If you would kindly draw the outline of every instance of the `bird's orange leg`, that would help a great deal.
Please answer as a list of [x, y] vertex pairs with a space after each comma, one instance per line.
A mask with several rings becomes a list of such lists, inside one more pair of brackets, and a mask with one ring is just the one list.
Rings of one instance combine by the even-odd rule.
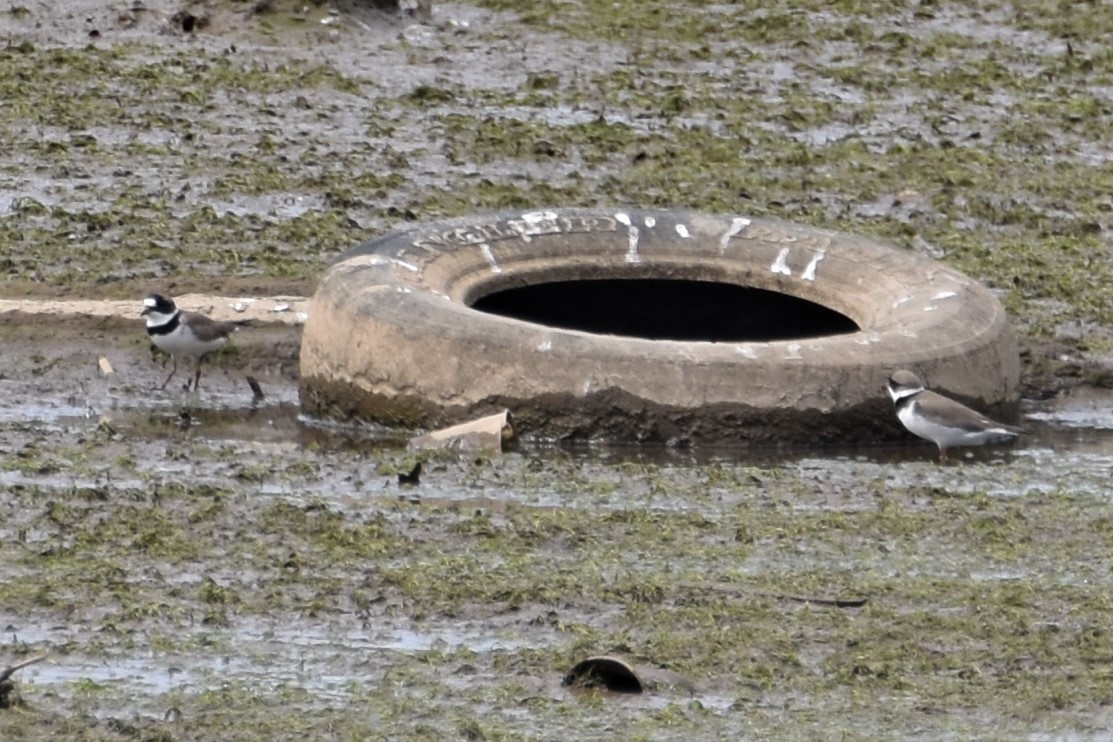
[[199, 381], [201, 374], [201, 360], [199, 357], [197, 361], [196, 369], [193, 381], [193, 391], [196, 392], [198, 391], [198, 387]]
[[172, 368], [169, 375], [166, 377], [161, 386], [160, 389], [165, 389], [171, 379], [175, 375], [177, 368], [177, 361], [175, 356], [171, 356], [172, 362]]

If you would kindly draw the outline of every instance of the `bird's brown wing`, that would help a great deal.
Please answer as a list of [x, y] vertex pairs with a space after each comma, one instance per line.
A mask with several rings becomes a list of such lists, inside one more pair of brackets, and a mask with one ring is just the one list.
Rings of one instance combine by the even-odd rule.
[[197, 338], [204, 342], [208, 342], [227, 337], [239, 326], [232, 322], [226, 322], [214, 320], [203, 314], [191, 312], [183, 312], [183, 317]]
[[924, 414], [933, 417], [946, 417], [954, 426], [966, 431], [975, 432], [990, 428], [998, 428], [1011, 432], [1023, 432], [1018, 428], [995, 421], [960, 403], [930, 391], [923, 391], [916, 400]]

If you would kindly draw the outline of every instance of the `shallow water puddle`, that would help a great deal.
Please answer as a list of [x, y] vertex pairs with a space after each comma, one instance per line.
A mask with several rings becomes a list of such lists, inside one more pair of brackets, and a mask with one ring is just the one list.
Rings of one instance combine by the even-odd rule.
[[1113, 430], [1113, 390], [1090, 388], [1078, 388], [1063, 396], [1048, 408], [1031, 412], [1027, 418], [1048, 423], [1059, 428], [1098, 430], [1102, 431]]
[[[258, 621], [244, 620], [235, 629], [205, 629], [174, 637], [195, 648], [188, 653], [159, 651], [139, 640], [106, 645], [98, 657], [53, 656], [47, 661], [21, 671], [24, 681], [40, 686], [62, 685], [70, 694], [89, 684], [113, 684], [129, 693], [156, 696], [180, 688], [194, 692], [217, 687], [231, 678], [260, 681], [269, 684], [296, 683], [317, 693], [343, 687], [361, 674], [354, 669], [359, 666], [378, 668], [366, 672], [377, 676], [395, 652], [415, 656], [429, 651], [450, 652], [461, 650], [480, 653], [542, 647], [552, 642], [538, 636], [526, 637], [514, 631], [491, 632], [483, 626], [432, 625], [417, 629], [380, 627], [369, 629], [334, 626], [308, 621], [297, 627], [282, 627]], [[44, 648], [69, 646], [84, 639], [88, 630], [62, 626], [48, 627], [26, 626], [17, 632], [8, 624], [11, 642]], [[337, 674], [337, 665], [346, 669]]]

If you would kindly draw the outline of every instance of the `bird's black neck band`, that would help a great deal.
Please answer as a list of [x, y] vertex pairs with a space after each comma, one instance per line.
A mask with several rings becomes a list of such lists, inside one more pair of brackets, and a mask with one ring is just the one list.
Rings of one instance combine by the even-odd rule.
[[173, 332], [180, 326], [181, 318], [181, 311], [176, 311], [168, 321], [160, 325], [152, 326], [148, 325], [147, 330], [149, 335], [167, 335]]

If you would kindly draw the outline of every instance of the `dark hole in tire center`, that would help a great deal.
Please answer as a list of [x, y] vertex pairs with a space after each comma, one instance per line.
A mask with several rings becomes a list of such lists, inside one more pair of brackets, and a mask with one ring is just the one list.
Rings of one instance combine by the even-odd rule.
[[857, 332], [860, 328], [854, 321], [839, 312], [809, 300], [769, 290], [731, 284], [691, 280], [643, 279], [601, 279], [563, 281], [512, 288], [483, 296], [471, 305], [475, 310], [552, 327], [600, 334], [662, 340], [729, 342], [803, 339]]

